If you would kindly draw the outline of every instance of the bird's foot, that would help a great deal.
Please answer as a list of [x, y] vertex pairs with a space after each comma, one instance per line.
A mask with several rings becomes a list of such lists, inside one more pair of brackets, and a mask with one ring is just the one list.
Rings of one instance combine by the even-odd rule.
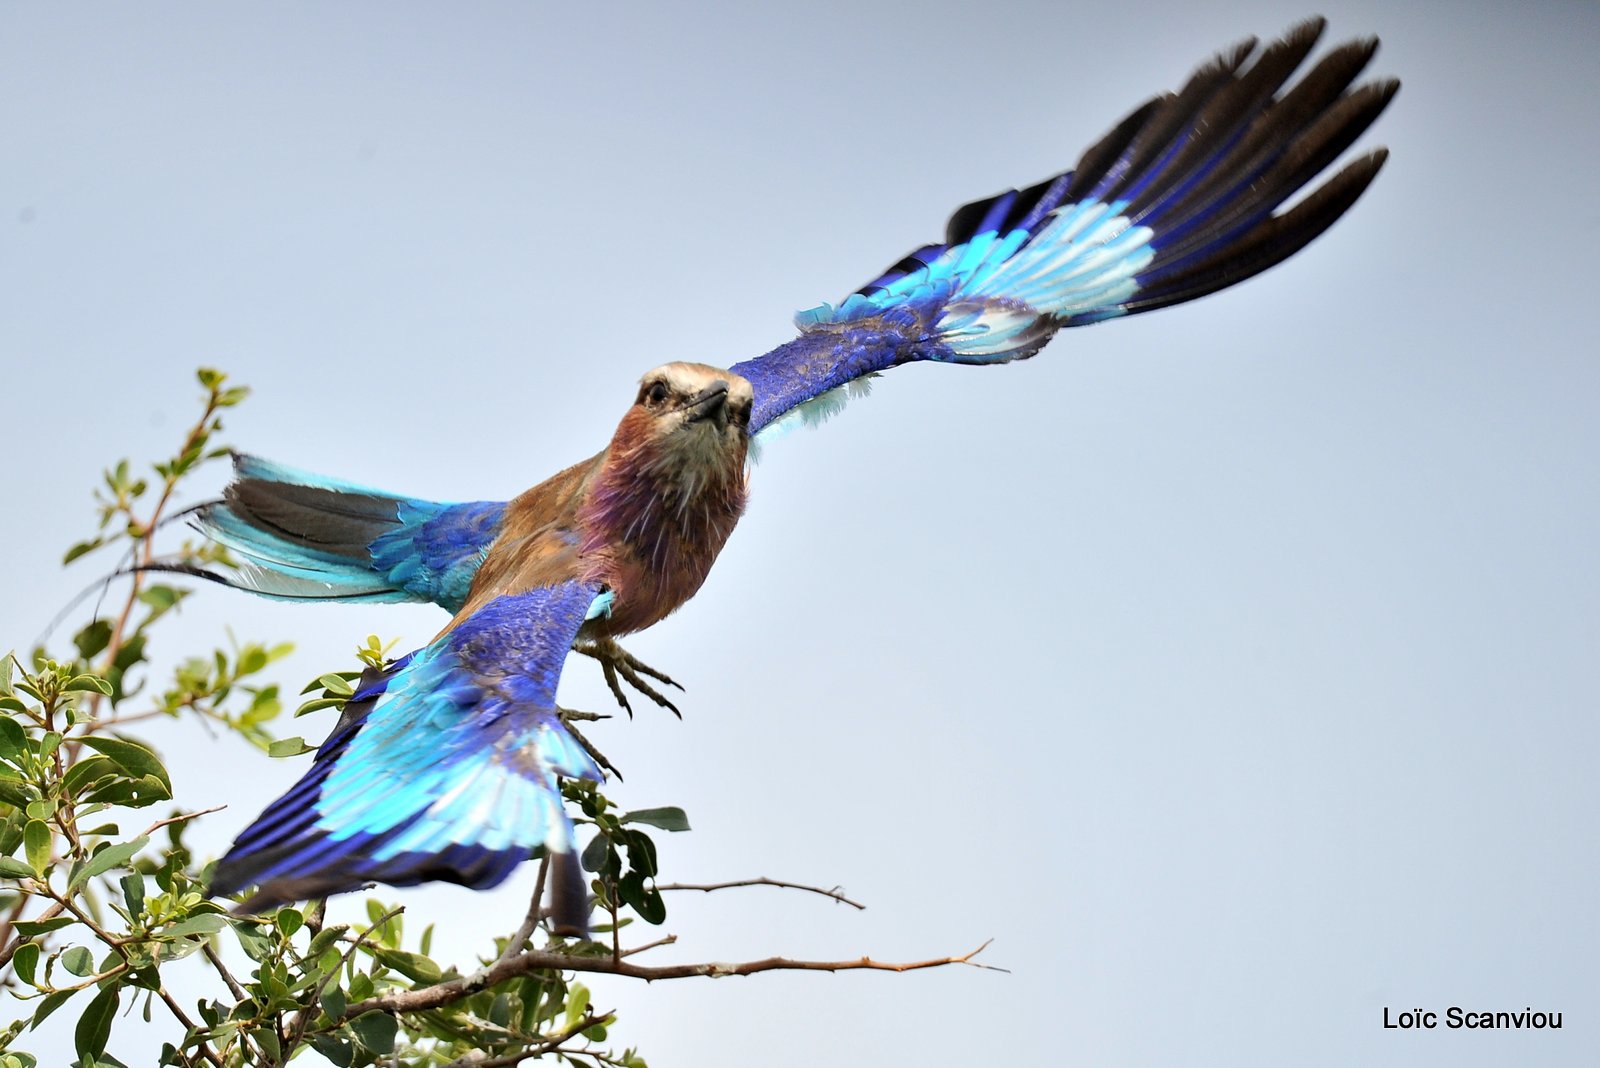
[[642, 662], [622, 648], [612, 639], [603, 638], [576, 642], [573, 649], [599, 661], [608, 686], [621, 707], [632, 717], [633, 711], [619, 682], [626, 681], [632, 688], [668, 710], [681, 719], [683, 714], [675, 705], [644, 678], [645, 676], [681, 691], [683, 687], [666, 674]]
[[573, 721], [594, 721], [612, 718], [608, 715], [558, 707], [556, 708], [557, 716], [565, 728], [595, 762], [600, 767], [622, 781], [624, 777], [618, 768], [596, 747], [587, 739], [575, 725]]

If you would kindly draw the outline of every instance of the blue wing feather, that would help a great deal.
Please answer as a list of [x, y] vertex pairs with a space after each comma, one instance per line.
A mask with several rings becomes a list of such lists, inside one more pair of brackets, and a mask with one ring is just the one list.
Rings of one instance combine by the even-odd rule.
[[1000, 363], [1032, 356], [1059, 330], [1188, 301], [1244, 280], [1286, 258], [1331, 226], [1366, 188], [1385, 158], [1381, 150], [1355, 160], [1286, 212], [1277, 210], [1314, 180], [1377, 118], [1398, 86], [1392, 80], [1349, 88], [1376, 50], [1376, 41], [1354, 41], [1335, 49], [1287, 91], [1280, 91], [1314, 46], [1325, 24], [1313, 18], [1262, 51], [1248, 40], [1199, 69], [1181, 92], [1156, 98], [1137, 110], [1082, 156], [1075, 168], [1022, 191], [1011, 190], [964, 207], [951, 216], [944, 243], [921, 247], [835, 306], [825, 304], [798, 314], [799, 339], [732, 368], [751, 380], [757, 393], [751, 432], [763, 431], [788, 415], [836, 408], [839, 387], [906, 362]]
[[[216, 870], [211, 892], [224, 895], [257, 884], [254, 908], [358, 888], [371, 880], [405, 886], [440, 879], [483, 889], [501, 882], [537, 846], [559, 854], [573, 851], [572, 827], [563, 809], [557, 776], [599, 780], [601, 771], [555, 716], [555, 694], [565, 656], [594, 603], [606, 595], [592, 584], [568, 583], [500, 597], [421, 650], [364, 680], [305, 777], [242, 833]], [[562, 922], [581, 929], [582, 917], [564, 917]]]

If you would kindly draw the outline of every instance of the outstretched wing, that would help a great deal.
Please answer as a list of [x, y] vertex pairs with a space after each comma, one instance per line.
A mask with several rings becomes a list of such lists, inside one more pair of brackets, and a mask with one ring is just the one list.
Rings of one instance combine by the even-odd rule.
[[[539, 845], [556, 855], [573, 853], [573, 832], [562, 803], [557, 775], [599, 780], [600, 770], [555, 717], [555, 694], [564, 659], [585, 618], [608, 602], [598, 586], [571, 581], [497, 598], [421, 649], [364, 680], [306, 775], [241, 834], [216, 870], [210, 892], [227, 895], [254, 883], [259, 889], [246, 907], [259, 908], [356, 889], [373, 880], [403, 887], [437, 879], [484, 889], [498, 884]], [[587, 909], [580, 898], [557, 923], [584, 931]]]
[[899, 364], [920, 360], [984, 364], [1028, 358], [1059, 330], [1188, 301], [1244, 280], [1286, 259], [1331, 226], [1363, 192], [1387, 157], [1381, 148], [1351, 162], [1285, 211], [1279, 207], [1310, 185], [1377, 118], [1399, 86], [1392, 79], [1350, 88], [1377, 49], [1375, 38], [1347, 43], [1329, 53], [1295, 84], [1284, 88], [1320, 37], [1325, 22], [1313, 18], [1259, 53], [1252, 38], [1198, 69], [1181, 92], [1156, 97], [1132, 113], [1083, 155], [1074, 169], [1031, 187], [966, 205], [951, 217], [944, 242], [919, 248], [835, 307], [826, 304], [797, 316], [801, 337], [765, 355], [733, 366], [756, 388], [752, 434], [791, 412], [798, 417], [825, 415], [841, 402], [840, 387]]
[[281, 465], [254, 456], [234, 454], [234, 476], [221, 499], [198, 506], [184, 514], [201, 533], [235, 551], [241, 563], [228, 573], [184, 568], [189, 573], [276, 599], [389, 602], [410, 601], [435, 602], [454, 613], [462, 608], [475, 571], [502, 526], [504, 502], [441, 503], [404, 497]]

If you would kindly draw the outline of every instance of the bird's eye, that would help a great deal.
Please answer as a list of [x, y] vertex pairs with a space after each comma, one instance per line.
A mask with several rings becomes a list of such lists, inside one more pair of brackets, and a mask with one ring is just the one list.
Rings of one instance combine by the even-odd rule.
[[641, 401], [652, 407], [660, 405], [666, 398], [669, 391], [664, 382], [656, 381], [647, 386], [641, 393]]

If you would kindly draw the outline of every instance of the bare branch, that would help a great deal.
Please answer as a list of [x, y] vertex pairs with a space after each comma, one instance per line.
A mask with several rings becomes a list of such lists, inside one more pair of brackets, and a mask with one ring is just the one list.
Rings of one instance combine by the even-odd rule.
[[551, 970], [611, 974], [651, 981], [696, 977], [717, 978], [783, 970], [840, 972], [854, 970], [873, 970], [903, 972], [961, 964], [996, 971], [1006, 970], [972, 960], [991, 943], [987, 942], [963, 955], [908, 962], [877, 961], [869, 957], [837, 961], [811, 961], [777, 957], [741, 962], [710, 962], [652, 966], [634, 964], [621, 957], [590, 957], [534, 949], [496, 963], [470, 976], [411, 991], [389, 992], [348, 1006], [343, 1017], [348, 1020], [369, 1011], [396, 1013], [423, 1011], [446, 1005], [506, 980], [542, 970]]
[[154, 822], [141, 833], [146, 836], [150, 835], [160, 828], [192, 819], [205, 815], [225, 810], [228, 805], [220, 805], [188, 813], [179, 813], [173, 816]]
[[222, 978], [237, 1002], [242, 1003], [248, 1000], [248, 995], [226, 966], [209, 940], [202, 945], [202, 950], [208, 961]]
[[503, 960], [510, 959], [520, 952], [537, 927], [541, 912], [541, 904], [550, 862], [549, 855], [541, 859], [534, 888], [524, 920], [516, 932], [512, 935], [499, 959]]
[[[198, 1029], [193, 1021], [163, 986], [157, 990], [157, 994], [181, 1025], [185, 1027], [187, 1033], [194, 1034], [198, 1033]], [[197, 1052], [216, 1068], [225, 1068], [224, 1064], [204, 1040], [200, 1040], [196, 1047]]]
[[823, 896], [860, 910], [865, 910], [866, 906], [845, 896], [838, 886], [828, 889], [762, 877], [748, 879], [706, 884], [689, 884], [685, 883], [659, 884], [656, 888], [660, 891], [680, 890], [710, 892], [723, 889], [752, 886], [767, 886], [799, 890]]
[[663, 946], [675, 944], [678, 939], [676, 935], [668, 935], [660, 939], [622, 951], [621, 956], [631, 956], [643, 953]]

